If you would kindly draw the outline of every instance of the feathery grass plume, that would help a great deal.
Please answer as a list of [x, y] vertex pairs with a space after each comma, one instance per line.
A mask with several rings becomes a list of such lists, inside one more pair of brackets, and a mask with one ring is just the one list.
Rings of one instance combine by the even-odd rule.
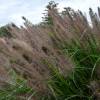
[[[100, 31], [99, 26], [100, 28], [100, 16], [97, 16], [90, 8], [90, 14], [92, 25], [91, 27], [87, 19], [84, 14], [80, 11], [75, 11], [69, 7], [65, 8], [63, 12], [59, 14], [59, 12], [57, 8], [57, 4], [54, 2], [50, 2], [48, 6], [47, 5], [47, 10], [46, 21], [44, 21], [44, 24], [36, 25], [32, 25], [25, 17], [21, 17], [25, 20], [24, 26], [25, 25], [24, 27], [18, 27], [14, 24], [10, 24], [6, 26], [7, 31], [12, 35], [8, 38], [7, 36], [0, 37], [0, 65], [4, 67], [7, 72], [11, 69], [12, 69], [19, 75], [27, 80], [27, 85], [37, 92], [35, 100], [38, 100], [42, 98], [42, 100], [95, 100], [93, 99], [99, 100], [100, 95], [100, 88], [99, 84], [100, 76], [99, 70], [100, 52], [99, 45], [100, 37], [99, 33]], [[13, 87], [12, 85], [9, 93], [7, 89], [7, 94], [11, 93], [12, 89], [16, 87], [16, 85]], [[31, 96], [35, 95], [34, 94], [34, 92], [29, 98], [29, 100], [31, 100]], [[23, 90], [26, 88], [24, 87], [21, 89]], [[98, 13], [100, 12], [98, 7]]]
[[[100, 60], [100, 56], [99, 45], [100, 45], [98, 37], [99, 33], [100, 32], [98, 27], [100, 27], [99, 24], [100, 22], [97, 16], [93, 12], [91, 8], [90, 10], [90, 14], [93, 27], [91, 27], [87, 21], [87, 20], [80, 11], [78, 12], [73, 11], [71, 8], [67, 8], [62, 17], [53, 10], [49, 9], [49, 15], [52, 17], [53, 21], [54, 35], [52, 35], [53, 40], [55, 43], [55, 47], [59, 48], [63, 51], [65, 55], [69, 55], [70, 59], [71, 58], [75, 65], [74, 64], [74, 69], [72, 73], [71, 72], [67, 78], [66, 78], [62, 75], [61, 74], [57, 68], [55, 70], [54, 64], [53, 66], [50, 62], [49, 64], [47, 63], [51, 69], [52, 75], [51, 80], [48, 81], [49, 88], [50, 88], [56, 100], [95, 100], [93, 99], [99, 100], [100, 94], [99, 89], [100, 91], [100, 86], [98, 85], [97, 89], [95, 89], [93, 90], [94, 85], [99, 84], [100, 84], [99, 79], [100, 79], [99, 74], [96, 73], [97, 66], [98, 68], [99, 66]], [[91, 84], [94, 84], [92, 87]], [[95, 34], [94, 32], [95, 30]]]

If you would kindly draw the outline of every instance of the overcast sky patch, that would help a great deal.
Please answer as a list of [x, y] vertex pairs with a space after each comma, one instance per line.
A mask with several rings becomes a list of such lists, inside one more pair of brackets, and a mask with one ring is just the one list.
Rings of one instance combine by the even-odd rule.
[[[42, 18], [40, 18], [44, 15], [41, 13], [44, 13], [45, 7], [48, 3], [51, 0], [0, 0], [0, 26], [12, 22], [16, 23], [18, 25], [22, 25], [23, 21], [21, 18], [21, 16], [25, 16], [27, 18], [34, 24], [36, 24], [42, 21]], [[58, 9], [59, 7], [60, 9], [58, 10], [62, 10], [64, 8], [62, 7], [67, 7], [69, 6], [76, 10], [79, 9], [88, 14], [88, 10], [90, 7], [93, 8], [94, 11], [97, 11], [97, 7], [100, 5], [100, 1], [98, 0], [55, 0], [55, 2], [59, 3]]]

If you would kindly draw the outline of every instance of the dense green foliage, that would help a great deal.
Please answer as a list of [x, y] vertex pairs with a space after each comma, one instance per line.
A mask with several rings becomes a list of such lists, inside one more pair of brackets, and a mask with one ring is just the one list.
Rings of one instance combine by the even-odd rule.
[[92, 88], [89, 87], [92, 81], [99, 81], [99, 77], [98, 76], [95, 72], [97, 67], [98, 67], [98, 63], [100, 62], [100, 50], [98, 48], [98, 43], [94, 38], [89, 36], [84, 43], [85, 44], [85, 48], [80, 42], [81, 41], [75, 42], [74, 39], [71, 43], [67, 44], [67, 43], [61, 47], [61, 49], [65, 55], [69, 55], [69, 56], [72, 60], [74, 63], [74, 68], [73, 72], [69, 75], [68, 74], [67, 78], [62, 75], [59, 71], [59, 70], [54, 68], [50, 63], [49, 66], [52, 72], [52, 77], [48, 84], [55, 98], [55, 100], [95, 100], [93, 99], [97, 97], [95, 97], [94, 92], [97, 90], [92, 91]]
[[7, 27], [1, 27], [0, 30], [0, 37], [7, 36], [7, 37], [11, 37], [11, 35], [6, 28]]
[[27, 85], [27, 81], [23, 79], [17, 75], [16, 74], [14, 71], [11, 71], [10, 73], [12, 76], [12, 81], [9, 83], [8, 84], [5, 88], [1, 89], [0, 90], [0, 100], [19, 100], [17, 99], [22, 100], [31, 100], [31, 99], [35, 92], [34, 93], [33, 89], [29, 88]]

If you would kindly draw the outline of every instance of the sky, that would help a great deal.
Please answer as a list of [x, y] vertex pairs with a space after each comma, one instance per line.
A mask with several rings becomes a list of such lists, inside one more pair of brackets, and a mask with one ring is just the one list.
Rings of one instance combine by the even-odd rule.
[[[42, 21], [43, 13], [46, 11], [44, 11], [46, 6], [50, 0], [0, 0], [0, 26], [13, 22], [18, 25], [22, 25], [23, 23], [23, 21], [21, 17], [24, 16], [28, 19], [34, 24], [37, 24]], [[84, 12], [86, 12], [88, 18], [88, 10], [90, 7], [93, 8], [94, 11], [97, 12], [97, 7], [100, 6], [100, 0], [53, 0], [58, 3], [59, 3], [58, 7], [60, 12], [62, 9], [63, 11], [63, 7], [71, 7], [76, 10], [79, 9]]]

